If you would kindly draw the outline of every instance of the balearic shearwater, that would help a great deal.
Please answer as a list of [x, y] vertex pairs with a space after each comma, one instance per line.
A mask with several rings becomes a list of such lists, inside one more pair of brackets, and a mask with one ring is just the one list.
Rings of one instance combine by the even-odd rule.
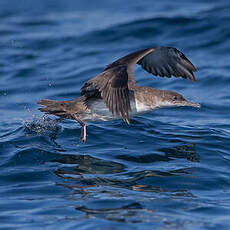
[[137, 85], [133, 75], [133, 66], [137, 64], [150, 73], [157, 76], [168, 77], [172, 76], [195, 80], [193, 72], [197, 71], [193, 64], [186, 58], [184, 54], [175, 48], [171, 47], [159, 47], [157, 48], [148, 48], [131, 53], [121, 58], [106, 66], [104, 70], [99, 74], [86, 82], [81, 89], [81, 97], [67, 101], [57, 101], [45, 99], [40, 100], [38, 104], [45, 107], [39, 108], [39, 111], [58, 116], [60, 121], [63, 118], [76, 120], [82, 126], [80, 138], [82, 142], [86, 142], [86, 128], [85, 121], [106, 121], [114, 119], [121, 118], [128, 124], [130, 123], [130, 117], [135, 115], [153, 110], [160, 107], [183, 106], [190, 106], [200, 108], [199, 104], [187, 101], [183, 96], [175, 92], [166, 90], [161, 90], [149, 87]]

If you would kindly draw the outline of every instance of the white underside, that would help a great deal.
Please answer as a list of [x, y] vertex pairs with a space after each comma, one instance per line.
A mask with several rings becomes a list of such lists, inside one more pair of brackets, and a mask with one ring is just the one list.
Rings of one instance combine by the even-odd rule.
[[[89, 112], [85, 113], [84, 116], [85, 117], [80, 118], [85, 121], [106, 121], [111, 120], [118, 119], [118, 117], [114, 116], [108, 109], [104, 103], [101, 99], [96, 101], [90, 106], [89, 107]], [[131, 101], [131, 107], [132, 113], [131, 111], [130, 116], [133, 116], [144, 113], [145, 112], [153, 110], [154, 109], [149, 106], [146, 106], [143, 104], [137, 101]], [[155, 109], [157, 107], [156, 105]]]

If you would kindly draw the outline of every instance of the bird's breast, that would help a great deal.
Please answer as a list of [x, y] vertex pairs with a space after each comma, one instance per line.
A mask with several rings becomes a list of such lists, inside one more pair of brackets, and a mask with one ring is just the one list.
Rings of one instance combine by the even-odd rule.
[[133, 113], [135, 114], [133, 115], [142, 113], [152, 110], [151, 106], [148, 105], [144, 103], [137, 100], [132, 100], [131, 103], [132, 113]]
[[[117, 119], [119, 118], [117, 117], [111, 113], [105, 104], [102, 99], [98, 99], [96, 100], [95, 100], [88, 105], [88, 112], [87, 112], [80, 118], [83, 119], [85, 121], [105, 121]], [[152, 110], [152, 108], [139, 101], [135, 100], [136, 101], [132, 100], [130, 102], [131, 108], [132, 112], [131, 110], [130, 116], [134, 116], [148, 111]]]

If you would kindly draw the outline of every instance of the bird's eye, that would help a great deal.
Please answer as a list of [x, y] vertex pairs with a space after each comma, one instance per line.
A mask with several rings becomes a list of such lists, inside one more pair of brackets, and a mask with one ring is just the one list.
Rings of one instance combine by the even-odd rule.
[[174, 95], [173, 100], [177, 100], [178, 98], [179, 97], [175, 96]]

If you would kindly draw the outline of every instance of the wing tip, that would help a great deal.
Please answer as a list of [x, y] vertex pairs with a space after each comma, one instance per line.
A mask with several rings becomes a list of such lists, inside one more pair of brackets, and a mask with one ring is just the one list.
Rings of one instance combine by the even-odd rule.
[[195, 83], [196, 79], [194, 75], [193, 72], [188, 71], [188, 75], [187, 73], [186, 78], [190, 79], [193, 83], [194, 81]]

